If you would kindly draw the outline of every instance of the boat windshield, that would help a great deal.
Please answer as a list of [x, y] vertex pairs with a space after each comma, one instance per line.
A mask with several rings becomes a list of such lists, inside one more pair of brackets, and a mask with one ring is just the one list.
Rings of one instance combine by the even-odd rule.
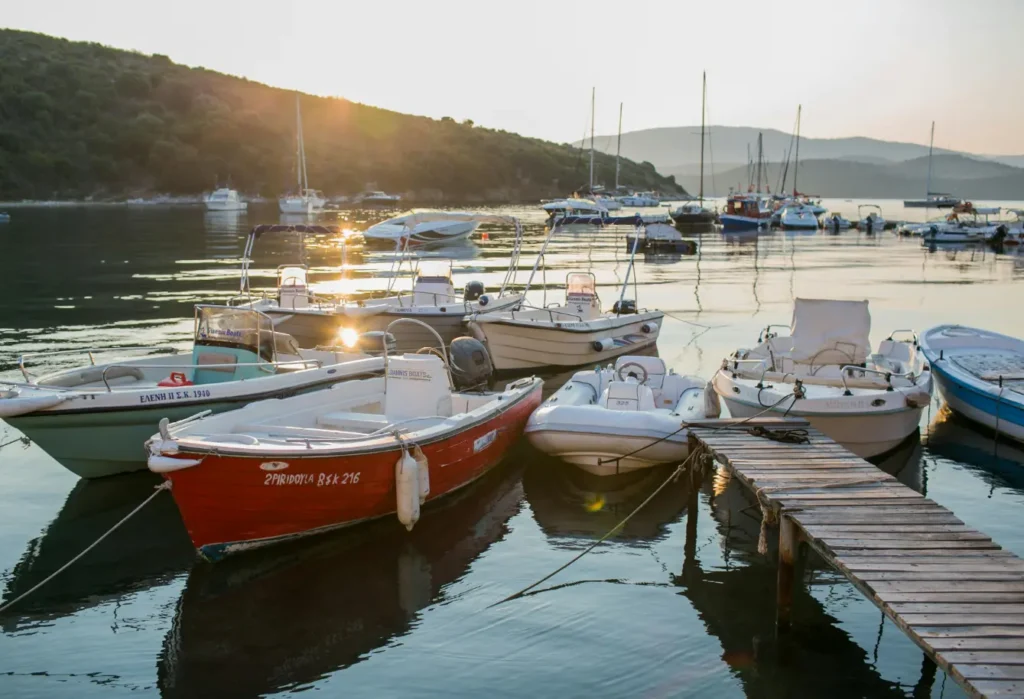
[[[196, 344], [242, 348], [258, 354], [262, 316], [253, 310], [239, 307], [207, 306], [197, 306], [194, 339]], [[264, 321], [263, 325], [269, 330], [269, 323]]]
[[576, 295], [590, 297], [596, 296], [596, 279], [592, 273], [570, 273], [567, 278], [567, 284], [566, 291], [568, 297], [578, 296]]
[[307, 287], [307, 277], [308, 271], [306, 267], [298, 265], [281, 266], [278, 271], [278, 287], [301, 288]]

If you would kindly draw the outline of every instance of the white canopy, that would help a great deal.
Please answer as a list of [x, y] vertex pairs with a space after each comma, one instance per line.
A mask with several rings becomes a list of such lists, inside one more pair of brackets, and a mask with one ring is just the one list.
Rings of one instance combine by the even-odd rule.
[[870, 315], [867, 301], [850, 301], [796, 298], [791, 329], [792, 345], [791, 358], [798, 363], [809, 363], [817, 365], [836, 364], [857, 364], [865, 362], [870, 351]]
[[489, 223], [509, 225], [515, 225], [516, 219], [510, 216], [470, 212], [438, 211], [417, 211], [410, 214], [385, 221], [383, 224], [400, 225], [410, 230], [419, 224], [444, 221], [476, 221], [480, 223]]

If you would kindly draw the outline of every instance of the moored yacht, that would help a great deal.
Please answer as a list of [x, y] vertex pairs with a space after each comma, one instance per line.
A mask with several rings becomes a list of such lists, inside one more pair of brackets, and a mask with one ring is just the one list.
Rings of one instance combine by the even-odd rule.
[[391, 219], [374, 225], [365, 230], [362, 235], [368, 243], [382, 242], [394, 245], [424, 245], [444, 243], [468, 238], [478, 228], [482, 221], [478, 214], [462, 212], [432, 211], [418, 211]]
[[770, 226], [772, 212], [767, 203], [766, 197], [762, 195], [751, 193], [745, 194], [733, 194], [728, 197], [724, 211], [720, 213], [719, 218], [725, 232], [734, 231], [765, 229]]
[[206, 210], [211, 212], [224, 211], [245, 211], [247, 208], [247, 204], [241, 197], [238, 191], [225, 187], [217, 189], [204, 197], [204, 202]]
[[306, 164], [306, 160], [299, 97], [296, 95], [296, 135], [297, 141], [296, 164], [297, 187], [295, 192], [287, 194], [279, 199], [279, 206], [281, 213], [288, 214], [310, 215], [321, 211], [326, 203], [326, 199], [320, 191], [309, 187]]

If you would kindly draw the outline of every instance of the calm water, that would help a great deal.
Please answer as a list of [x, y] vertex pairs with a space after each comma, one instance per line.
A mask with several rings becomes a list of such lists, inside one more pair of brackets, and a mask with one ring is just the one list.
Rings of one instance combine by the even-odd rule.
[[[488, 479], [425, 516], [410, 536], [393, 520], [211, 566], [197, 563], [172, 500], [162, 495], [70, 571], [0, 618], [0, 697], [81, 697], [139, 694], [181, 697], [270, 695], [310, 688], [348, 696], [626, 696], [649, 697], [963, 696], [952, 681], [922, 674], [921, 653], [843, 578], [812, 560], [795, 604], [795, 629], [782, 641], [773, 633], [775, 562], [756, 553], [759, 519], [744, 491], [721, 476], [667, 487], [616, 537], [549, 582], [545, 591], [496, 607], [488, 606], [560, 566], [646, 498], [667, 476], [658, 470], [618, 483], [594, 483], [523, 448]], [[762, 325], [788, 321], [795, 296], [869, 299], [876, 343], [893, 330], [959, 321], [1024, 336], [1024, 319], [1016, 305], [1024, 286], [1024, 258], [983, 249], [928, 252], [918, 241], [850, 234], [703, 235], [698, 256], [646, 259], [638, 264], [640, 305], [669, 311], [659, 343], [660, 354], [679, 371], [708, 377], [732, 348], [753, 343]], [[248, 225], [279, 219], [275, 210], [214, 217], [197, 209], [148, 208], [13, 209], [13, 222], [1, 228], [8, 267], [0, 278], [0, 348], [7, 352], [109, 345], [189, 344], [193, 302], [227, 300], [238, 288], [238, 256]], [[0, 448], [0, 599], [9, 600], [63, 564], [147, 496], [156, 481], [146, 473], [80, 483], [35, 446]], [[1024, 556], [1024, 451], [1000, 445], [941, 412], [937, 400], [923, 419], [920, 442], [906, 445], [882, 466]], [[583, 230], [559, 237], [547, 256], [548, 302], [569, 270], [593, 268], [606, 306], [614, 299], [628, 259], [621, 234]], [[321, 291], [362, 292], [386, 288], [394, 256], [320, 238], [307, 246]], [[511, 240], [509, 231], [492, 230], [486, 238], [428, 255], [451, 260], [457, 286], [476, 278], [495, 288], [505, 273]], [[295, 239], [265, 239], [257, 248], [258, 281], [270, 286], [274, 268], [299, 254]], [[540, 215], [517, 209], [527, 222], [528, 262], [544, 236]], [[922, 218], [925, 213], [882, 202], [887, 218]], [[852, 215], [858, 202], [833, 201], [825, 205]], [[687, 523], [697, 528], [693, 548], [685, 547]], [[0, 422], [0, 444], [18, 435]], [[550, 378], [552, 391], [566, 377]]]

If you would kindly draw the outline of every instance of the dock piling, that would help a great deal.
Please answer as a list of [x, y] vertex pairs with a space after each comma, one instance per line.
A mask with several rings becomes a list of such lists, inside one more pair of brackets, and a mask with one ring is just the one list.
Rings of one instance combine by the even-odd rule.
[[789, 631], [791, 624], [791, 619], [793, 592], [795, 581], [794, 571], [799, 543], [799, 531], [789, 516], [782, 516], [779, 521], [779, 554], [777, 584], [777, 598], [776, 631], [781, 634]]

